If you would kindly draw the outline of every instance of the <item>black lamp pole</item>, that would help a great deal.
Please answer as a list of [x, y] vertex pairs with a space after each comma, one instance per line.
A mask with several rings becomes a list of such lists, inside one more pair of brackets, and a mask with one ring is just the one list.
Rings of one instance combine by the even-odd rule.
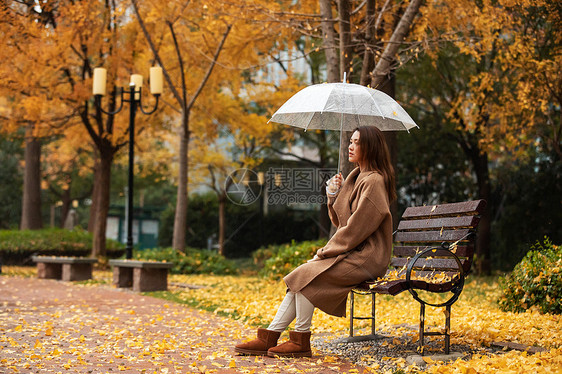
[[134, 208], [134, 147], [135, 118], [136, 114], [136, 100], [134, 100], [134, 85], [131, 85], [129, 95], [130, 99], [129, 128], [129, 148], [128, 171], [128, 186], [126, 214], [127, 224], [126, 259], [132, 259], [133, 241], [133, 230]]
[[[123, 102], [130, 102], [129, 125], [129, 149], [128, 172], [127, 207], [126, 208], [127, 233], [126, 250], [126, 258], [131, 260], [133, 251], [133, 228], [134, 208], [133, 204], [134, 186], [134, 141], [135, 117], [137, 109], [140, 108], [141, 112], [146, 115], [152, 114], [157, 108], [160, 94], [154, 94], [156, 101], [153, 109], [146, 112], [142, 106], [142, 87], [137, 88], [132, 82], [128, 90], [120, 89], [120, 93], [121, 103], [118, 109], [114, 111], [105, 111], [101, 106], [101, 99], [102, 95], [95, 95], [95, 102], [97, 107], [104, 113], [108, 115], [114, 115], [120, 112], [123, 106]], [[112, 94], [115, 99], [117, 95], [114, 91]], [[129, 97], [125, 98], [125, 93]]]

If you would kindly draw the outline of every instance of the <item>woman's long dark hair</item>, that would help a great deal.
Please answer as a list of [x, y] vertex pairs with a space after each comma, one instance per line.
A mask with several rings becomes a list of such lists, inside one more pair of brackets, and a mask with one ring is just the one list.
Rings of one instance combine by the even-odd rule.
[[395, 173], [391, 161], [390, 153], [383, 134], [377, 127], [371, 126], [360, 126], [353, 131], [359, 131], [359, 141], [361, 164], [365, 165], [370, 170], [374, 170], [380, 172], [383, 176], [390, 203], [393, 202], [397, 197], [395, 189]]

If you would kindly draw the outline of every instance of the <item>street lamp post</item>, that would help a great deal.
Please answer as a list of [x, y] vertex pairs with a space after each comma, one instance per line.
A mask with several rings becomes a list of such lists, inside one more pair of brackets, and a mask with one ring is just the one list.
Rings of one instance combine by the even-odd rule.
[[115, 100], [116, 95], [120, 95], [120, 104], [119, 108], [113, 111], [106, 111], [102, 108], [101, 101], [102, 97], [106, 94], [106, 87], [107, 71], [103, 68], [95, 68], [93, 80], [93, 92], [95, 99], [95, 105], [102, 112], [108, 115], [114, 115], [120, 112], [123, 107], [123, 102], [130, 102], [129, 121], [129, 145], [128, 180], [126, 212], [127, 233], [126, 252], [126, 258], [131, 260], [133, 247], [133, 215], [134, 155], [134, 139], [135, 117], [137, 109], [140, 109], [143, 114], [148, 115], [152, 114], [157, 109], [160, 96], [163, 90], [163, 79], [161, 67], [152, 67], [150, 70], [150, 88], [151, 94], [155, 96], [156, 102], [152, 110], [146, 111], [142, 105], [142, 87], [143, 79], [142, 75], [136, 74], [131, 75], [130, 85], [128, 89], [121, 88], [111, 94]]

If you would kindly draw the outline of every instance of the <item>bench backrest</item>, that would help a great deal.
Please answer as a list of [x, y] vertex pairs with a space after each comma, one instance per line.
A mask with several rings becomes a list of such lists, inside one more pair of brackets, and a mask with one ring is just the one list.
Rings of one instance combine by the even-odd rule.
[[[457, 244], [450, 250], [459, 257], [465, 274], [470, 273], [475, 247], [476, 236], [475, 234], [481, 215], [486, 205], [485, 199], [465, 202], [413, 207], [407, 208], [401, 218], [394, 239], [395, 243], [390, 266], [396, 269], [404, 270], [409, 260], [419, 252], [432, 247], [440, 247], [442, 243]], [[446, 274], [457, 272], [458, 265], [455, 259], [443, 255], [442, 251], [437, 251], [434, 255], [417, 260], [414, 269], [418, 276], [432, 275], [438, 272]]]

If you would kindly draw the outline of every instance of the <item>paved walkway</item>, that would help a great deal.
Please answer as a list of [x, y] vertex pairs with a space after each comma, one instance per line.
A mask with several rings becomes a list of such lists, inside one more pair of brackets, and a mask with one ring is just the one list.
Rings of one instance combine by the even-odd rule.
[[249, 329], [239, 322], [163, 300], [107, 286], [77, 284], [53, 280], [0, 276], [0, 373], [213, 373], [345, 373], [363, 373], [365, 369], [313, 351], [313, 358], [289, 359], [278, 359], [266, 357], [238, 356], [233, 349], [234, 343], [254, 336], [254, 330]]

